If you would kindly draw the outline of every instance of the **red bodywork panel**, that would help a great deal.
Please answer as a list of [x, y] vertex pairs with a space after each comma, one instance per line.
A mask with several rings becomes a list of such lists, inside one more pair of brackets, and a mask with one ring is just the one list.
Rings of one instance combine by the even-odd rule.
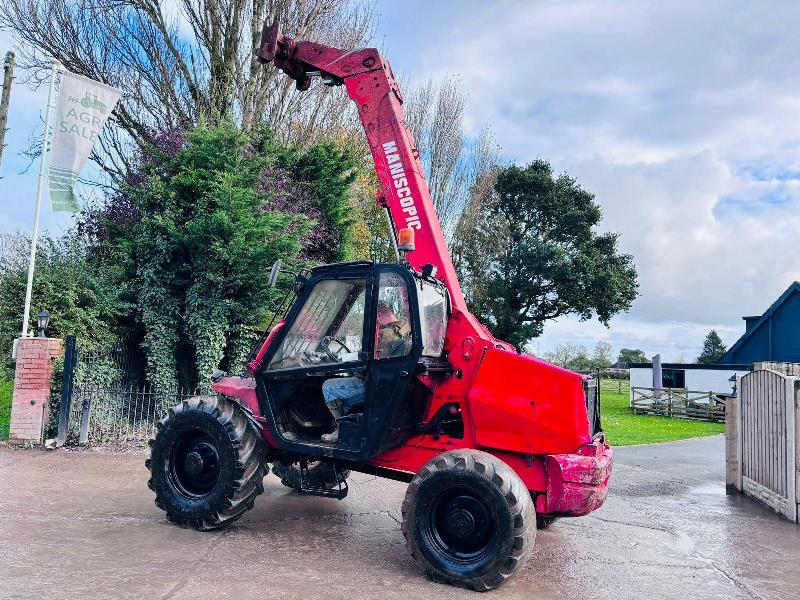
[[585, 395], [582, 376], [546, 363], [528, 355], [522, 355], [491, 347], [486, 352], [468, 394], [468, 398], [475, 429], [475, 439], [480, 446], [510, 451], [539, 454], [571, 452], [590, 441], [589, 426], [585, 406]]
[[599, 508], [605, 500], [610, 479], [612, 464], [612, 450], [607, 444], [599, 442], [582, 447], [577, 453], [546, 456], [547, 488], [545, 493], [537, 496], [536, 507], [537, 512], [545, 514], [564, 514], [572, 516], [583, 516]]
[[[318, 75], [329, 84], [343, 85], [358, 109], [382, 189], [380, 202], [388, 208], [395, 229], [410, 228], [415, 231], [415, 249], [405, 254], [409, 266], [419, 271], [429, 263], [437, 268], [437, 276], [448, 287], [452, 308], [445, 339], [445, 352], [454, 374], [442, 380], [420, 376], [431, 395], [425, 419], [430, 419], [444, 403], [458, 403], [464, 423], [464, 436], [460, 439], [422, 434], [368, 461], [372, 465], [413, 474], [440, 452], [461, 448], [477, 448], [490, 452], [511, 466], [536, 496], [536, 510], [545, 514], [584, 515], [600, 506], [605, 499], [613, 456], [601, 433], [591, 440], [581, 376], [517, 351], [510, 345], [495, 338], [468, 310], [424, 176], [419, 152], [404, 120], [401, 92], [388, 63], [375, 49], [346, 51], [306, 41], [297, 42], [280, 34], [278, 25], [265, 26], [257, 58], [263, 62], [272, 62], [296, 81], [299, 91], [309, 88], [311, 75]], [[241, 400], [265, 424], [256, 395], [254, 378], [225, 377], [212, 386], [215, 391]], [[262, 367], [262, 358], [283, 321], [275, 327], [247, 369], [252, 375]], [[264, 440], [274, 448], [281, 446], [264, 426]]]

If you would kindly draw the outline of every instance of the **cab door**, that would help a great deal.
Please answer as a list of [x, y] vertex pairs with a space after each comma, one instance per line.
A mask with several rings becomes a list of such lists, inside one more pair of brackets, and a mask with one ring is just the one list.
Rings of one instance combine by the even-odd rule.
[[[371, 319], [375, 324], [371, 354], [367, 367], [367, 392], [366, 415], [368, 419], [367, 438], [365, 442], [365, 458], [369, 458], [388, 448], [402, 443], [400, 430], [414, 413], [413, 403], [425, 400], [416, 397], [418, 392], [414, 387], [415, 373], [422, 349], [416, 289], [413, 276], [401, 265], [378, 265], [376, 269], [373, 315]], [[391, 310], [387, 318], [387, 307]]]
[[[274, 437], [285, 449], [299, 451], [305, 454], [355, 459], [362, 455], [366, 419], [353, 419], [348, 424], [349, 436], [340, 436], [340, 443], [335, 447], [322, 443], [318, 436], [330, 430], [332, 418], [323, 401], [322, 384], [329, 379], [339, 377], [359, 377], [367, 379], [373, 340], [374, 272], [371, 263], [357, 263], [316, 270], [306, 283], [301, 294], [287, 315], [286, 322], [265, 356], [263, 369], [257, 376], [257, 387], [261, 404]], [[287, 430], [295, 434], [288, 437]]]

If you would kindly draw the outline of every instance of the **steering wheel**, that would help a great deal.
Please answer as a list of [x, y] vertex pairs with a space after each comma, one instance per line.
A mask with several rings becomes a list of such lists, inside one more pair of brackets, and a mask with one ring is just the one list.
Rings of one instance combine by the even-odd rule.
[[324, 336], [320, 341], [320, 346], [323, 351], [332, 362], [340, 362], [339, 356], [331, 350], [330, 345], [332, 342], [336, 342], [340, 346], [339, 350], [343, 349], [350, 354], [350, 350], [342, 340], [334, 336]]

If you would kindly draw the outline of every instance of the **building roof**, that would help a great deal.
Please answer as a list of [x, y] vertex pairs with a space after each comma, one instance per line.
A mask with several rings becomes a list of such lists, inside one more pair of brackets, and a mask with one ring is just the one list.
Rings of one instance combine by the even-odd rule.
[[[753, 364], [710, 364], [688, 363], [661, 363], [662, 369], [693, 370], [738, 370], [747, 371], [752, 370]], [[644, 368], [648, 369], [652, 368], [652, 363], [633, 363], [629, 364], [629, 369], [640, 368]]]
[[726, 360], [731, 358], [736, 351], [740, 348], [766, 323], [768, 323], [770, 318], [777, 309], [782, 305], [795, 293], [800, 293], [800, 282], [794, 281], [784, 292], [761, 316], [759, 320], [755, 323], [738, 339], [736, 343], [727, 350], [720, 360], [720, 364], [724, 364]]

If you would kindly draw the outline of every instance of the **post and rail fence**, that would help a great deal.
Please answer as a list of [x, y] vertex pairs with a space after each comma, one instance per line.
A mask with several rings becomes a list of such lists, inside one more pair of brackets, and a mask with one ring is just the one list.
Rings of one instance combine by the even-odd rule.
[[719, 422], [725, 422], [726, 403], [731, 396], [708, 391], [696, 391], [674, 388], [654, 388], [634, 386], [630, 388], [630, 406], [634, 413]]

